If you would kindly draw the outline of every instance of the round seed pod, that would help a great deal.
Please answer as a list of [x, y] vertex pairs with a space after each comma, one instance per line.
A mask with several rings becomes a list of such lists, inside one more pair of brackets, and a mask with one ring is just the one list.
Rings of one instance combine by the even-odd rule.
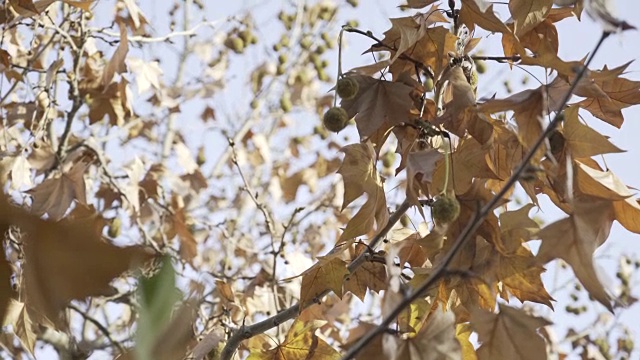
[[339, 107], [332, 107], [324, 114], [323, 119], [323, 123], [325, 127], [329, 130], [337, 133], [346, 127], [349, 119], [347, 113], [343, 108]]
[[451, 222], [455, 220], [459, 215], [460, 211], [460, 207], [459, 203], [455, 197], [451, 197], [446, 195], [442, 195], [432, 204], [432, 216], [435, 222], [441, 224], [446, 224]]
[[343, 78], [338, 81], [336, 88], [336, 92], [342, 99], [347, 100], [354, 98], [357, 94], [359, 90], [359, 85], [357, 81], [353, 78], [347, 77], [348, 78]]

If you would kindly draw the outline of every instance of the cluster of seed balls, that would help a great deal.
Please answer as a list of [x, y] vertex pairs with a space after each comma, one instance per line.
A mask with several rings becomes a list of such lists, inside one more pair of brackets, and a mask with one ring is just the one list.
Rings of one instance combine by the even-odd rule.
[[[326, 111], [323, 117], [323, 125], [329, 130], [337, 133], [338, 132], [345, 128], [349, 120], [347, 112], [341, 107], [333, 107]], [[349, 100], [354, 98], [358, 94], [359, 88], [358, 83], [354, 78], [346, 77], [338, 80], [336, 87], [336, 93], [344, 100]]]
[[[460, 211], [460, 205], [457, 199], [453, 196], [442, 194], [436, 198], [431, 207], [431, 211], [433, 219], [437, 224], [445, 224], [450, 223], [458, 218]], [[326, 111], [323, 117], [323, 124], [329, 130], [337, 133], [345, 128], [350, 119], [345, 109], [341, 107], [333, 107]], [[359, 88], [359, 84], [354, 78], [344, 77], [337, 82], [336, 89], [336, 93], [344, 100], [348, 100], [352, 99], [358, 94]]]

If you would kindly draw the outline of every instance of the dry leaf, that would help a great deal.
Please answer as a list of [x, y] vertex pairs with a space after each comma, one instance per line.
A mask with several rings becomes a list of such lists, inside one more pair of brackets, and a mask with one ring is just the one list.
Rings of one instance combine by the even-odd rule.
[[341, 298], [343, 293], [342, 289], [345, 276], [349, 274], [346, 266], [346, 262], [338, 257], [329, 257], [327, 258], [320, 258], [316, 264], [302, 274], [302, 282], [300, 290], [300, 304], [311, 304], [321, 294], [327, 290], [331, 290]]
[[535, 360], [546, 359], [546, 347], [544, 341], [537, 332], [538, 328], [549, 325], [551, 323], [543, 318], [527, 315], [524, 311], [499, 304], [500, 313], [494, 314], [486, 311], [476, 310], [472, 312], [471, 324], [478, 333], [478, 339], [482, 344], [477, 350], [478, 360], [508, 359], [513, 360]]
[[251, 349], [251, 353], [246, 360], [295, 360], [299, 359], [320, 360], [337, 360], [341, 358], [340, 354], [326, 342], [314, 334], [319, 326], [318, 322], [311, 322], [305, 323], [301, 321], [294, 321], [284, 340], [274, 348], [269, 350], [257, 349]]
[[55, 220], [61, 219], [64, 215], [73, 201], [75, 200], [82, 204], [86, 204], [86, 193], [84, 175], [89, 165], [81, 160], [72, 166], [68, 171], [55, 178], [51, 177], [27, 192], [33, 197], [32, 212], [38, 215], [48, 214], [49, 218]]
[[564, 259], [572, 268], [576, 276], [592, 297], [612, 311], [610, 296], [599, 279], [593, 261], [594, 251], [607, 239], [613, 220], [613, 208], [610, 201], [596, 200], [580, 201], [574, 205], [574, 213], [569, 217], [555, 222], [542, 229], [537, 236], [543, 241], [537, 255], [537, 259], [542, 265], [556, 258]]
[[125, 60], [129, 49], [127, 33], [127, 29], [125, 25], [120, 23], [120, 42], [113, 55], [105, 67], [102, 76], [101, 83], [103, 87], [107, 86], [111, 83], [113, 79], [115, 74], [121, 74], [127, 71]]

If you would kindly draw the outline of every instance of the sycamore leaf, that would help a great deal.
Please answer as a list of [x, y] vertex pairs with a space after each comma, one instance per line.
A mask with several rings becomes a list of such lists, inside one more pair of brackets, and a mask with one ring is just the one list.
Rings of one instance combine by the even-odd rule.
[[384, 33], [385, 37], [383, 38], [382, 43], [389, 44], [396, 44], [396, 54], [391, 58], [390, 63], [392, 63], [402, 54], [416, 44], [425, 33], [426, 28], [423, 27], [415, 21], [413, 17], [405, 17], [401, 18], [390, 18], [392, 28], [388, 30]]
[[26, 304], [10, 298], [5, 314], [6, 316], [0, 324], [0, 326], [5, 326], [10, 325], [13, 327], [13, 331], [19, 340], [22, 346], [33, 356], [35, 345], [37, 338], [35, 331], [34, 325], [27, 310]]
[[598, 132], [588, 126], [584, 125], [579, 121], [578, 114], [578, 107], [572, 106], [563, 111], [565, 119], [563, 123], [563, 128], [562, 132], [566, 141], [566, 145], [571, 151], [571, 155], [575, 158], [591, 157], [595, 155], [610, 153], [619, 153], [624, 151], [614, 145], [606, 138]]
[[441, 80], [443, 85], [448, 80], [448, 89], [450, 89], [450, 94], [448, 102], [444, 106], [445, 113], [439, 118], [434, 120], [435, 125], [443, 124], [446, 129], [451, 131], [458, 136], [463, 137], [467, 128], [465, 111], [476, 104], [476, 98], [474, 89], [469, 83], [461, 67], [456, 66], [448, 68], [444, 73]]
[[615, 218], [622, 226], [628, 230], [637, 234], [640, 234], [640, 205], [637, 199], [630, 197], [626, 199], [621, 201], [617, 201], [613, 202]]
[[588, 98], [581, 101], [577, 105], [587, 110], [600, 119], [614, 126], [620, 128], [623, 122], [622, 114], [620, 110], [630, 106], [640, 104], [640, 81], [635, 81], [624, 78], [607, 76], [611, 73], [616, 73], [620, 68], [624, 69], [624, 66], [619, 68], [611, 70], [604, 69], [602, 76], [593, 75], [595, 82], [608, 97]]
[[33, 0], [10, 0], [9, 3], [15, 11], [19, 14], [23, 16], [28, 17], [34, 16], [40, 13], [34, 4]]
[[432, 307], [428, 301], [424, 299], [417, 299], [402, 311], [398, 316], [397, 322], [398, 330], [402, 333], [414, 333], [410, 335], [414, 335], [419, 332], [425, 324]]
[[[427, 149], [427, 150], [412, 152], [408, 154], [406, 163], [407, 177], [407, 181], [406, 190], [408, 199], [410, 199], [413, 205], [419, 206], [418, 197], [418, 191], [414, 185], [414, 181], [418, 182], [418, 186], [423, 183], [428, 183], [432, 182], [432, 177], [435, 170], [436, 163], [444, 158], [442, 154], [436, 149]], [[417, 208], [421, 210], [421, 206]]]
[[404, 9], [406, 8], [410, 8], [417, 9], [425, 7], [439, 0], [408, 0], [406, 5], [400, 5], [399, 7]]
[[514, 254], [506, 256], [501, 254], [498, 255], [496, 263], [496, 275], [503, 284], [506, 289], [521, 302], [530, 301], [546, 305], [553, 309], [552, 301], [553, 299], [547, 292], [541, 279], [541, 274], [545, 271], [544, 267], [537, 265], [532, 265], [532, 261], [534, 257], [530, 250], [523, 245], [521, 245]]
[[545, 20], [553, 4], [553, 0], [511, 0], [508, 6], [514, 21], [514, 32], [515, 36], [519, 37], [525, 34]]
[[300, 304], [307, 304], [312, 303], [321, 294], [327, 290], [331, 290], [340, 297], [342, 297], [343, 291], [343, 283], [345, 278], [349, 273], [346, 267], [346, 262], [338, 257], [331, 257], [327, 258], [319, 258], [319, 261], [302, 274], [302, 282], [300, 290]]
[[[347, 100], [343, 99], [340, 106], [346, 110], [349, 118], [355, 117], [355, 119], [360, 136], [366, 138], [380, 132], [385, 133], [391, 128], [403, 122], [407, 121], [409, 112], [413, 106], [413, 102], [410, 96], [411, 87], [399, 82], [392, 82], [374, 79], [368, 76], [358, 75], [349, 77], [359, 83], [359, 92], [354, 98]], [[378, 148], [383, 144], [375, 144]]]
[[120, 24], [120, 40], [118, 46], [115, 51], [112, 57], [104, 68], [102, 76], [101, 81], [102, 86], [105, 87], [111, 83], [115, 74], [121, 74], [127, 71], [125, 62], [126, 56], [129, 50], [127, 32], [127, 28], [124, 24]]
[[484, 0], [461, 0], [462, 4], [459, 15], [460, 21], [466, 25], [472, 32], [475, 28], [475, 24], [486, 30], [491, 32], [506, 33], [512, 32], [508, 28], [495, 14], [493, 10], [493, 4], [489, 4]]
[[471, 324], [478, 334], [478, 338], [482, 345], [477, 350], [478, 360], [508, 359], [513, 360], [534, 360], [547, 359], [545, 342], [536, 330], [544, 326], [550, 325], [550, 322], [542, 318], [529, 315], [522, 310], [499, 304], [500, 313], [496, 314], [480, 310], [472, 311]]
[[473, 331], [471, 325], [468, 323], [461, 324], [456, 324], [456, 337], [461, 346], [462, 360], [477, 360], [476, 352], [474, 347], [470, 340], [470, 337]]
[[89, 165], [81, 160], [72, 166], [68, 172], [64, 172], [58, 177], [48, 179], [27, 192], [33, 197], [32, 212], [38, 215], [48, 214], [50, 219], [57, 220], [62, 218], [73, 201], [75, 200], [82, 204], [86, 203], [86, 193], [84, 175]]
[[87, 297], [110, 294], [114, 290], [108, 285], [113, 279], [132, 267], [141, 265], [153, 256], [142, 247], [136, 246], [121, 248], [103, 241], [100, 232], [102, 227], [96, 226], [96, 222], [101, 223], [102, 219], [98, 216], [80, 219], [69, 219], [58, 222], [46, 221], [8, 204], [3, 195], [0, 199], [0, 218], [12, 225], [19, 227], [25, 234], [23, 240], [24, 259], [21, 298], [25, 299], [30, 314], [60, 324], [59, 314], [71, 300], [81, 300]]
[[372, 230], [375, 222], [379, 228], [383, 227], [388, 220], [388, 213], [382, 180], [375, 166], [375, 151], [370, 143], [345, 145], [341, 150], [346, 154], [338, 172], [342, 175], [345, 189], [342, 211], [353, 201], [366, 193], [368, 197], [366, 202], [358, 212], [349, 222], [338, 242], [346, 241], [365, 234]]
[[461, 359], [461, 347], [456, 337], [455, 316], [452, 310], [443, 311], [440, 307], [436, 307], [427, 318], [426, 323], [419, 332], [405, 340], [393, 335], [383, 335], [383, 346], [388, 359], [399, 360], [457, 360]]
[[614, 173], [609, 170], [604, 172], [593, 168], [575, 159], [576, 169], [576, 175], [575, 179], [579, 190], [585, 194], [608, 200], [623, 200], [632, 196], [633, 194], [630, 190]]
[[341, 358], [340, 353], [322, 339], [318, 337], [315, 333], [319, 325], [315, 322], [310, 322], [306, 323], [296, 320], [292, 325], [283, 341], [274, 348], [269, 350], [253, 349], [247, 360], [296, 360], [300, 359], [313, 360], [337, 360]]
[[[344, 291], [353, 293], [358, 298], [363, 301], [367, 293], [367, 289], [377, 292], [387, 289], [387, 273], [384, 264], [372, 261], [367, 261], [346, 278], [344, 284]], [[356, 250], [357, 250], [353, 257], [354, 258], [364, 251], [368, 251], [367, 247], [358, 245]]]
[[508, 244], [516, 244], [515, 249], [520, 248], [521, 243], [531, 240], [533, 236], [539, 229], [538, 223], [531, 219], [528, 214], [535, 205], [531, 204], [528, 204], [517, 210], [505, 211], [499, 215], [500, 227], [502, 242]]
[[[448, 187], [455, 189], [455, 194], [461, 194], [467, 192], [472, 186], [473, 178], [498, 179], [493, 162], [489, 153], [489, 149], [483, 147], [474, 138], [464, 138], [460, 143], [451, 156], [452, 157], [450, 170], [454, 175], [449, 174], [448, 181]], [[435, 190], [439, 192], [443, 189], [446, 176], [446, 163], [443, 161], [438, 164], [433, 175], [433, 183], [436, 188]]]
[[613, 208], [610, 201], [600, 200], [578, 200], [574, 206], [574, 212], [570, 217], [554, 222], [541, 230], [538, 235], [542, 242], [536, 258], [542, 264], [557, 258], [563, 259], [571, 266], [576, 276], [591, 296], [612, 312], [610, 296], [599, 279], [593, 261], [594, 251], [607, 239], [613, 220]]
[[526, 90], [503, 99], [492, 99], [485, 102], [479, 106], [478, 111], [489, 113], [501, 112], [511, 110], [514, 112], [514, 117], [518, 126], [518, 135], [524, 145], [530, 146], [535, 143], [542, 131], [542, 127], [541, 118], [545, 115], [547, 107], [546, 102], [547, 97], [546, 88], [543, 86], [533, 90]]

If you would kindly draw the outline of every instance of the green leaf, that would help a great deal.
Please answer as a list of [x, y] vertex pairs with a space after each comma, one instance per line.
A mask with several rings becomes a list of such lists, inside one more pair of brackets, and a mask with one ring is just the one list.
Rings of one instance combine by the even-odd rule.
[[182, 298], [181, 293], [175, 288], [175, 272], [171, 263], [170, 257], [164, 256], [160, 270], [155, 274], [148, 278], [141, 278], [139, 286], [139, 301], [140, 305], [136, 336], [136, 359], [141, 360], [148, 360], [153, 359], [152, 353], [157, 341], [171, 320], [171, 316], [176, 303]]

